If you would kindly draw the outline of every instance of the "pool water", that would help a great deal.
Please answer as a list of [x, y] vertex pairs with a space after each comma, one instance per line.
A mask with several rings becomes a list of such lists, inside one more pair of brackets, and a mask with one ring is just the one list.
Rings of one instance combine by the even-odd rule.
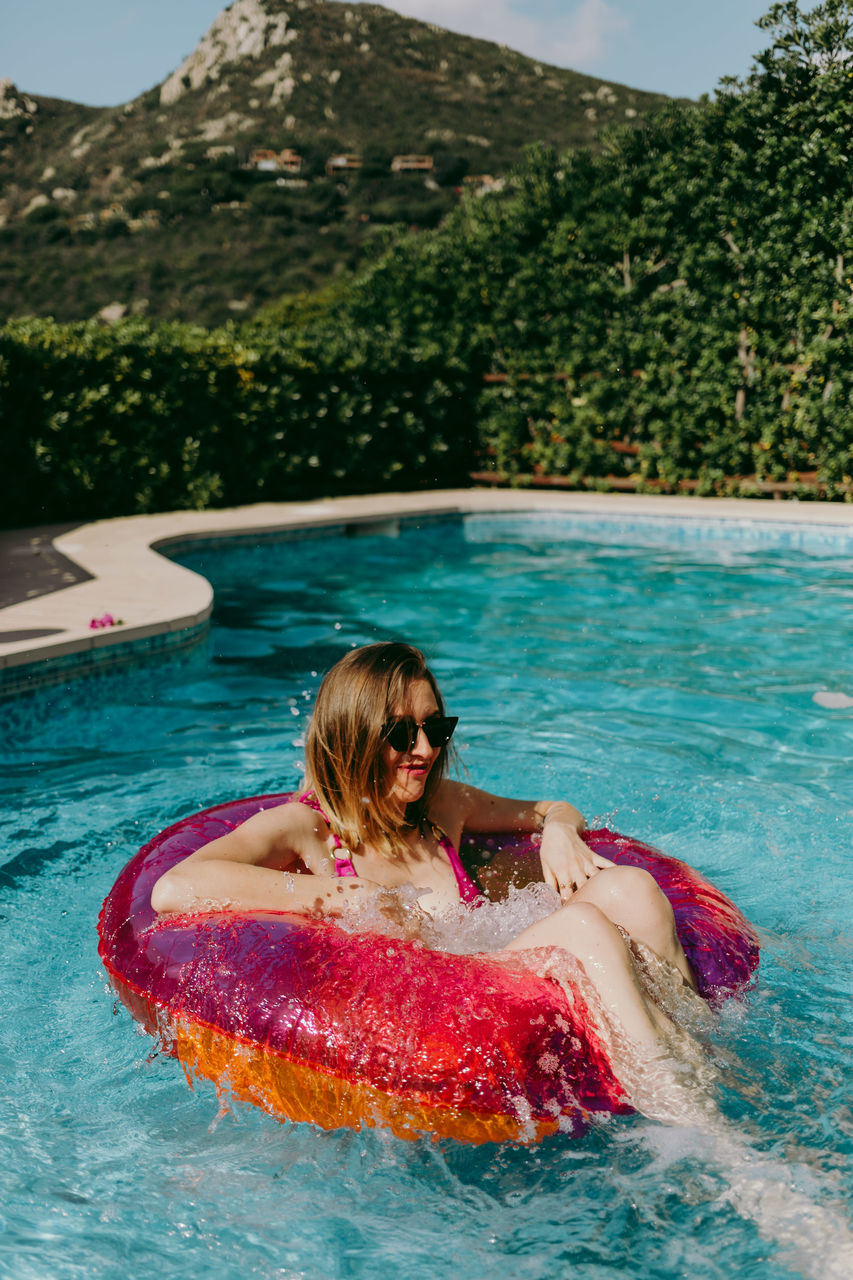
[[[190, 654], [86, 679], [0, 704], [3, 743], [0, 986], [6, 1006], [0, 1029], [5, 1088], [0, 1106], [0, 1275], [16, 1280], [139, 1275], [326, 1279], [387, 1277], [624, 1280], [812, 1277], [850, 1274], [853, 1126], [853, 879], [849, 874], [853, 804], [853, 540], [823, 530], [686, 528], [664, 521], [614, 524], [532, 517], [478, 517], [402, 528], [397, 537], [337, 535], [189, 553], [181, 561], [214, 581], [217, 602], [211, 636]], [[306, 716], [323, 672], [351, 646], [385, 638], [407, 638], [426, 650], [452, 713], [459, 715], [460, 764], [472, 781], [502, 793], [568, 797], [593, 821], [634, 834], [695, 865], [732, 897], [762, 932], [760, 977], [746, 1000], [728, 1004], [708, 1040], [729, 1137], [717, 1139], [636, 1116], [606, 1119], [579, 1141], [559, 1136], [534, 1147], [479, 1147], [279, 1123], [247, 1105], [222, 1109], [209, 1083], [190, 1089], [177, 1063], [154, 1050], [107, 991], [95, 950], [98, 908], [124, 862], [154, 832], [194, 810], [232, 797], [298, 786]]]

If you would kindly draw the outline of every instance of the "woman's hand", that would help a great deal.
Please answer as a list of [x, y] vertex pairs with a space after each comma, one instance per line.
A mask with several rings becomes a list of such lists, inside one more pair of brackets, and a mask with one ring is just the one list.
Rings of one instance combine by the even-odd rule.
[[511, 831], [527, 833], [542, 831], [540, 853], [543, 878], [566, 901], [600, 870], [614, 865], [610, 860], [592, 852], [580, 836], [586, 825], [582, 813], [568, 802], [551, 800], [517, 800], [496, 796], [458, 782], [446, 780], [441, 783], [438, 795], [439, 820], [457, 844], [463, 830], [480, 833], [490, 833]]
[[614, 866], [612, 861], [592, 851], [581, 837], [577, 823], [570, 817], [565, 817], [554, 811], [564, 807], [556, 805], [546, 815], [543, 825], [540, 856], [544, 881], [557, 891], [563, 901], [567, 900], [601, 869]]

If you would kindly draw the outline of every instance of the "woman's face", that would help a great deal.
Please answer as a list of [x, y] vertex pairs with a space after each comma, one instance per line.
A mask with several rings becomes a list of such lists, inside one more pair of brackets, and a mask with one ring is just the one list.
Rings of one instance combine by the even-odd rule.
[[[390, 782], [390, 794], [403, 807], [420, 799], [423, 794], [428, 776], [440, 753], [440, 747], [431, 748], [421, 727], [412, 749], [407, 752], [395, 751], [387, 741], [383, 743], [382, 756], [384, 771]], [[409, 690], [405, 706], [394, 707], [392, 719], [411, 719], [420, 725], [425, 721], [441, 714], [430, 683], [426, 679], [413, 682]]]

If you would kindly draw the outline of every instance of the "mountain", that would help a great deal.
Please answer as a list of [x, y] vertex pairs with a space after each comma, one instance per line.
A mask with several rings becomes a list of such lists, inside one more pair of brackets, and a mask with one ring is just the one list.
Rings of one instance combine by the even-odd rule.
[[[452, 207], [466, 181], [480, 191], [506, 173], [529, 142], [541, 141], [560, 149], [595, 145], [598, 132], [609, 125], [638, 122], [667, 99], [536, 62], [506, 47], [451, 33], [374, 5], [305, 0], [238, 0], [220, 14], [192, 54], [160, 85], [117, 108], [96, 108], [27, 94], [0, 80], [0, 306], [4, 314], [52, 314], [61, 319], [88, 318], [110, 303], [131, 311], [215, 323], [249, 312], [283, 293], [314, 289], [353, 267], [383, 226], [432, 226]], [[361, 168], [327, 172], [327, 160], [334, 154], [360, 156]], [[420, 171], [391, 173], [393, 156], [419, 156]]]

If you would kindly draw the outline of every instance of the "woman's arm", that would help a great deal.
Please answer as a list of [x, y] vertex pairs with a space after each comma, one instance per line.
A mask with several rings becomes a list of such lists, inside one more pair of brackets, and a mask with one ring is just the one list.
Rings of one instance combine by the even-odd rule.
[[528, 801], [496, 796], [460, 782], [444, 781], [436, 798], [438, 803], [453, 812], [456, 819], [455, 828], [458, 837], [464, 829], [486, 833], [505, 831], [530, 832], [542, 831], [540, 858], [544, 881], [557, 891], [564, 900], [570, 898], [573, 892], [604, 867], [613, 866], [611, 861], [591, 851], [580, 835], [587, 827], [582, 814], [569, 802], [548, 800]]
[[376, 892], [376, 885], [355, 877], [343, 879], [310, 874], [284, 873], [263, 867], [241, 865], [223, 860], [209, 859], [201, 872], [179, 864], [156, 882], [151, 897], [152, 907], [160, 914], [222, 910], [247, 912], [262, 911], [290, 911], [337, 915], [365, 901], [365, 893]]
[[259, 812], [233, 831], [200, 848], [161, 876], [154, 886], [151, 899], [154, 910], [161, 914], [221, 909], [240, 911], [309, 911], [335, 915], [364, 900], [365, 893], [375, 886], [354, 876], [342, 880], [327, 874], [301, 874], [296, 868], [316, 866], [321, 872], [328, 863], [328, 829], [316, 813], [303, 805], [288, 804]]

